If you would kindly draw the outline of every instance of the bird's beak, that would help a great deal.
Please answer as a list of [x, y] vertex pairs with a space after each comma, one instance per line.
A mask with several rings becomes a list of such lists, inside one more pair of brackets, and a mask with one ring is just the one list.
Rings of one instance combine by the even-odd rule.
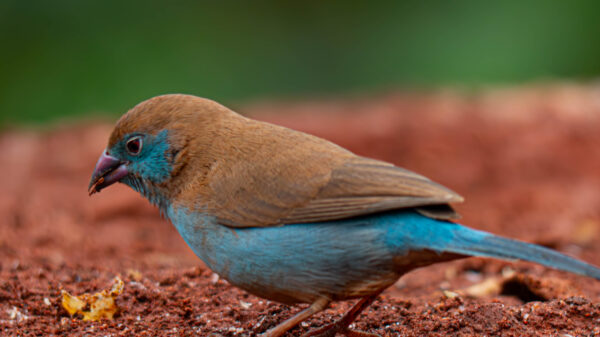
[[99, 159], [95, 167], [88, 189], [89, 195], [99, 192], [104, 188], [116, 182], [117, 182], [128, 174], [126, 164], [114, 157], [110, 156], [106, 150], [105, 150]]

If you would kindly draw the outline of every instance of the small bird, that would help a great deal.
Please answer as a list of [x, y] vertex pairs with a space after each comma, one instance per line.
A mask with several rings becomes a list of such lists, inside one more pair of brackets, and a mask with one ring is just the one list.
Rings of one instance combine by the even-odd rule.
[[372, 303], [381, 292], [411, 270], [435, 263], [473, 256], [532, 261], [549, 267], [600, 279], [600, 269], [547, 248], [468, 228], [453, 221], [460, 217], [449, 204], [464, 201], [461, 196], [423, 176], [385, 162], [359, 156], [326, 140], [297, 131], [244, 117], [213, 101], [189, 95], [174, 94], [154, 97], [138, 104], [119, 119], [95, 167], [89, 187], [90, 195], [118, 182], [124, 183], [140, 193], [164, 213], [198, 257], [211, 269], [232, 284], [260, 297], [286, 304], [309, 303], [309, 307], [262, 334], [266, 337], [281, 336], [308, 317], [326, 309], [332, 301], [360, 299], [339, 321], [309, 332], [303, 336], [333, 336], [338, 333], [350, 336], [377, 336], [369, 333], [352, 330], [348, 327], [361, 312]]

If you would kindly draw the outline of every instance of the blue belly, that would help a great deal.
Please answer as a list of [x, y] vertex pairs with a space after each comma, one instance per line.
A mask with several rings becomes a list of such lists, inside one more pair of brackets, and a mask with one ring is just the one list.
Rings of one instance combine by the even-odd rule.
[[178, 209], [169, 209], [168, 214], [182, 236], [195, 253], [215, 272], [233, 284], [261, 297], [285, 303], [310, 302], [324, 296], [334, 300], [364, 296], [393, 284], [404, 272], [420, 266], [441, 260], [437, 254], [442, 252], [446, 242], [452, 239], [452, 233], [459, 225], [427, 218], [411, 211], [404, 211], [329, 222], [306, 224], [294, 224], [276, 227], [254, 228], [231, 228], [217, 224], [213, 217]]

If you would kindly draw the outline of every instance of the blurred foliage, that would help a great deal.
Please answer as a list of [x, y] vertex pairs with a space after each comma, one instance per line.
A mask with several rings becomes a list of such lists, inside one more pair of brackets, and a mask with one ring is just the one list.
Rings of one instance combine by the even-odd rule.
[[589, 79], [600, 74], [599, 1], [522, 1], [514, 0], [491, 2], [472, 0], [442, 1], [279, 1], [133, 1], [0, 0], [0, 125], [28, 122], [44, 122], [58, 117], [100, 113], [120, 114], [137, 102], [157, 94], [177, 92], [191, 93], [225, 102], [253, 99], [370, 91], [401, 87], [434, 87], [452, 85], [475, 87], [485, 84], [504, 84], [555, 79]]

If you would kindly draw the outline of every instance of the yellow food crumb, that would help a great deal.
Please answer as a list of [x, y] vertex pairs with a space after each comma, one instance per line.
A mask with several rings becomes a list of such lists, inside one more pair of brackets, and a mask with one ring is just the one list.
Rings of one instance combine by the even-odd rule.
[[62, 306], [70, 315], [81, 314], [85, 321], [89, 320], [96, 321], [103, 318], [112, 319], [119, 309], [116, 305], [115, 298], [122, 293], [124, 286], [123, 281], [117, 276], [114, 280], [112, 288], [109, 290], [106, 289], [100, 292], [93, 294], [85, 294], [78, 296], [74, 296], [62, 289]]

